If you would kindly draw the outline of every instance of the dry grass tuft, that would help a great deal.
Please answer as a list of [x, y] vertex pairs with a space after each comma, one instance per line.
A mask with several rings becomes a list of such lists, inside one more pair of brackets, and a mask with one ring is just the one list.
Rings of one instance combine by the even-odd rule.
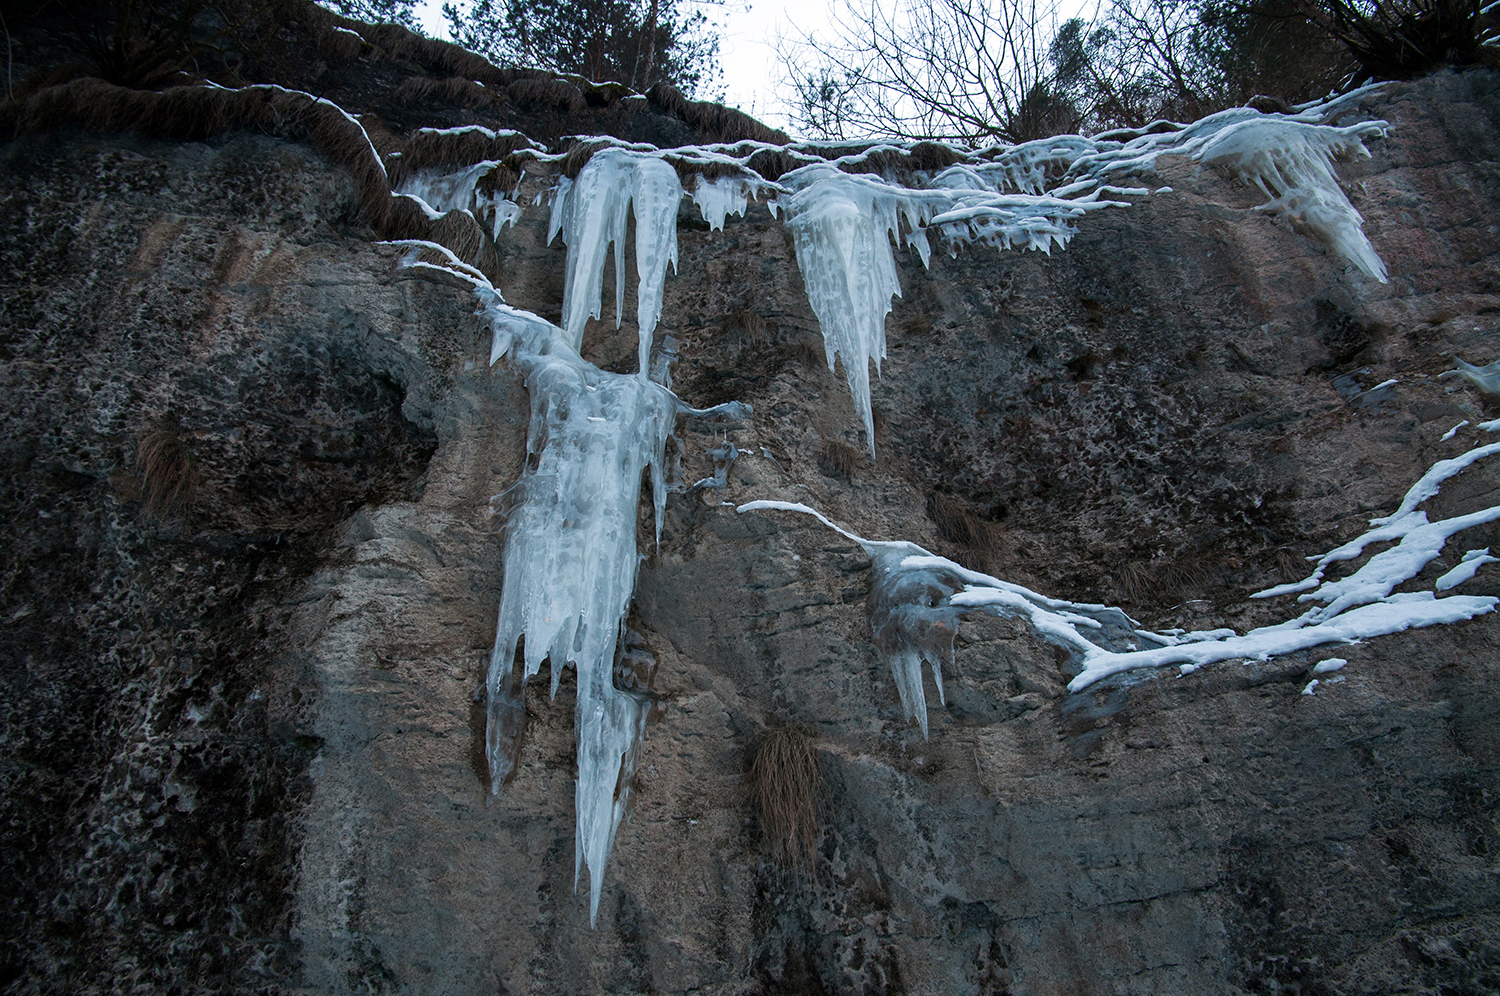
[[179, 420], [174, 416], [167, 415], [150, 422], [139, 438], [136, 457], [137, 471], [141, 479], [147, 514], [158, 519], [189, 510], [197, 490], [199, 479], [191, 452], [181, 434]]
[[1302, 556], [1288, 548], [1282, 547], [1276, 551], [1276, 567], [1287, 582], [1299, 581], [1312, 574], [1312, 565]]
[[751, 742], [747, 783], [759, 816], [762, 835], [776, 860], [784, 864], [809, 867], [814, 863], [818, 833], [818, 799], [820, 792], [820, 778], [816, 755], [811, 738], [806, 732], [790, 726], [772, 725], [761, 730]]
[[477, 180], [476, 189], [482, 195], [489, 196], [498, 193], [503, 196], [510, 196], [520, 183], [520, 166], [515, 157], [507, 157], [506, 159], [481, 175]]
[[393, 93], [397, 98], [410, 102], [436, 101], [446, 104], [464, 107], [474, 110], [495, 113], [497, 109], [508, 106], [505, 89], [493, 90], [475, 81], [460, 77], [449, 77], [441, 79], [421, 76], [412, 76], [403, 81]]
[[1138, 605], [1146, 604], [1156, 594], [1156, 582], [1154, 574], [1148, 565], [1139, 561], [1133, 561], [1122, 565], [1112, 573], [1122, 603]]
[[748, 167], [766, 179], [775, 182], [788, 172], [799, 167], [802, 163], [783, 149], [761, 149], [753, 154], [747, 161]]
[[1001, 526], [985, 519], [954, 499], [937, 492], [931, 492], [926, 503], [926, 512], [943, 538], [965, 549], [979, 566], [986, 567], [992, 566], [999, 552], [1003, 531]]
[[746, 345], [754, 347], [763, 347], [768, 344], [767, 324], [764, 318], [755, 312], [747, 310], [741, 310], [728, 314], [720, 323], [720, 327], [726, 338], [737, 337]]
[[[329, 59], [344, 62], [354, 61], [361, 55], [367, 43], [363, 39], [352, 27], [336, 23], [333, 18], [313, 26], [314, 42], [320, 53]], [[346, 30], [335, 30], [342, 27]]]
[[1212, 586], [1212, 573], [1196, 560], [1182, 559], [1174, 562], [1153, 564], [1140, 561], [1128, 562], [1113, 572], [1115, 585], [1123, 603], [1150, 608], [1165, 608], [1184, 599], [1203, 596]]
[[461, 132], [419, 131], [407, 142], [391, 170], [391, 184], [396, 187], [406, 178], [423, 170], [454, 171], [485, 160], [507, 160], [517, 149], [530, 147], [530, 143], [522, 137], [503, 135], [493, 139], [478, 130]]
[[826, 475], [847, 481], [851, 480], [853, 472], [858, 464], [860, 457], [859, 451], [843, 442], [832, 440], [825, 440], [819, 452], [818, 463], [820, 470]]
[[509, 84], [507, 91], [509, 98], [518, 105], [576, 113], [582, 111], [586, 105], [586, 100], [581, 90], [573, 84], [561, 79], [533, 79], [518, 79]]
[[910, 147], [908, 158], [907, 169], [936, 172], [963, 161], [964, 157], [949, 146], [933, 142], [919, 142]]
[[789, 144], [790, 138], [783, 132], [770, 128], [741, 111], [710, 102], [689, 100], [675, 87], [664, 82], [658, 82], [650, 88], [646, 95], [651, 104], [683, 120], [711, 142], [731, 143], [747, 140], [779, 145]]
[[570, 179], [575, 179], [595, 154], [604, 149], [610, 147], [610, 142], [589, 142], [585, 141], [573, 143], [562, 163], [562, 174]]

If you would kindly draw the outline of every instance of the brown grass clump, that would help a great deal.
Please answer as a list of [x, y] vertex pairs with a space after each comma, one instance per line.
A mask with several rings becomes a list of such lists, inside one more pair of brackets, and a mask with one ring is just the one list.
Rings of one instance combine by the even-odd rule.
[[465, 107], [473, 110], [494, 112], [497, 107], [506, 104], [505, 89], [493, 90], [475, 81], [460, 77], [449, 77], [441, 79], [422, 76], [412, 76], [403, 81], [393, 93], [397, 98], [410, 102], [435, 101], [450, 105]]
[[520, 171], [522, 164], [517, 161], [517, 157], [511, 156], [480, 176], [476, 183], [476, 189], [481, 195], [490, 196], [498, 193], [503, 196], [510, 196], [520, 183]]
[[422, 170], [432, 169], [445, 172], [460, 169], [485, 160], [505, 160], [518, 149], [531, 147], [529, 141], [523, 137], [503, 135], [493, 139], [478, 129], [470, 131], [449, 131], [421, 130], [415, 133], [402, 149], [402, 155], [391, 167], [391, 184], [396, 187], [406, 178]]
[[363, 39], [352, 26], [337, 23], [332, 17], [328, 21], [314, 25], [313, 30], [314, 42], [320, 53], [330, 59], [342, 62], [354, 61], [361, 55], [367, 43]]
[[610, 147], [611, 143], [607, 142], [595, 141], [591, 142], [575, 142], [570, 148], [562, 163], [561, 170], [562, 174], [570, 179], [576, 179], [583, 169], [594, 155], [604, 149]]
[[658, 82], [650, 88], [646, 95], [651, 104], [682, 119], [711, 142], [736, 142], [748, 140], [780, 145], [789, 144], [790, 138], [783, 132], [770, 128], [741, 111], [705, 101], [690, 101], [675, 87], [664, 82]]
[[585, 97], [578, 87], [564, 80], [555, 79], [519, 79], [509, 84], [507, 91], [509, 98], [518, 105], [575, 113], [582, 111], [586, 105]]
[[181, 435], [179, 419], [168, 414], [150, 423], [139, 439], [136, 457], [137, 471], [141, 479], [147, 514], [158, 519], [187, 510], [191, 505], [200, 481], [190, 450]]
[[159, 92], [133, 90], [93, 78], [79, 78], [0, 104], [0, 135], [39, 131], [70, 124], [98, 131], [128, 131], [152, 138], [202, 138], [236, 126], [306, 141], [320, 154], [352, 176], [361, 208], [374, 231], [384, 239], [414, 238], [442, 241], [445, 233], [459, 242], [451, 247], [464, 260], [496, 276], [494, 249], [487, 244], [477, 250], [471, 238], [478, 228], [461, 222], [430, 221], [410, 198], [394, 196], [379, 151], [401, 145], [374, 114], [361, 115], [363, 129], [334, 106], [302, 93], [271, 86], [251, 86], [236, 90], [198, 86], [173, 87]]
[[938, 531], [939, 535], [969, 552], [979, 565], [988, 566], [992, 564], [999, 551], [1003, 530], [998, 524], [982, 518], [964, 505], [941, 493], [931, 492], [926, 503], [926, 512]]
[[810, 735], [794, 727], [774, 725], [762, 729], [751, 742], [747, 783], [759, 817], [762, 836], [776, 860], [784, 864], [810, 867], [814, 861], [819, 830], [817, 804], [820, 791], [820, 778], [816, 755]]
[[[423, 37], [399, 25], [389, 23], [373, 25], [360, 23], [357, 27], [363, 38], [394, 60], [414, 63], [428, 70], [436, 70], [447, 76], [456, 76], [478, 81], [488, 86], [505, 87], [515, 75], [498, 68], [483, 57], [452, 43]], [[346, 26], [352, 26], [351, 22], [345, 22]]]
[[828, 476], [850, 481], [859, 460], [859, 451], [843, 442], [832, 440], [825, 440], [818, 455], [818, 465], [821, 471]]
[[720, 323], [720, 327], [726, 339], [732, 336], [738, 337], [744, 344], [751, 346], [764, 346], [768, 341], [766, 320], [757, 313], [747, 310], [741, 310], [728, 314]]
[[934, 142], [919, 142], [910, 147], [907, 167], [912, 170], [930, 171], [935, 172], [964, 161], [964, 157], [954, 149], [946, 145]]
[[766, 179], [774, 182], [779, 181], [781, 176], [805, 164], [784, 149], [762, 149], [755, 152], [747, 161], [748, 167]]

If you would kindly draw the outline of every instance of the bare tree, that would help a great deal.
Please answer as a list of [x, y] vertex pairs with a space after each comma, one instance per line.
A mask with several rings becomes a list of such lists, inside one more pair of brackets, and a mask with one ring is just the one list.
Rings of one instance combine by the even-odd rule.
[[1054, 0], [896, 0], [895, 6], [876, 0], [845, 0], [832, 17], [839, 26], [833, 38], [807, 33], [781, 46], [780, 55], [800, 125], [809, 132], [831, 138], [866, 136], [911, 140], [1020, 141], [1067, 128], [1068, 107], [1053, 91], [1050, 46], [1057, 24]]

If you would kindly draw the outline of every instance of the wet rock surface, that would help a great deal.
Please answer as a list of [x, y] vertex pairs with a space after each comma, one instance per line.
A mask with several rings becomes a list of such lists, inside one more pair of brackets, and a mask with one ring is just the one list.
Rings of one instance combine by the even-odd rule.
[[[1114, 679], [1069, 696], [1067, 659], [1017, 622], [966, 620], [942, 707], [930, 689], [931, 740], [909, 725], [864, 619], [870, 564], [856, 545], [804, 518], [727, 507], [759, 497], [805, 502], [872, 539], [902, 538], [1055, 596], [1120, 604], [1151, 627], [1253, 626], [1292, 615], [1292, 600], [1248, 601], [1388, 511], [1429, 464], [1494, 438], [1470, 425], [1499, 414], [1466, 382], [1439, 379], [1456, 357], [1489, 363], [1499, 314], [1500, 82], [1475, 73], [1395, 86], [1368, 108], [1395, 128], [1341, 174], [1393, 281], [1374, 285], [1221, 176], [1166, 159], [1146, 185], [1174, 190], [1088, 219], [1067, 251], [1051, 257], [978, 249], [902, 266], [871, 462], [840, 375], [827, 371], [786, 234], [761, 206], [712, 234], [684, 207], [680, 272], [668, 278], [662, 328], [686, 342], [674, 381], [688, 403], [751, 402], [726, 488], [672, 495], [661, 544], [643, 566], [633, 616], [659, 697], [594, 931], [573, 888], [572, 676], [553, 701], [533, 683], [516, 776], [494, 800], [481, 774], [482, 710], [472, 700], [493, 635], [503, 544], [491, 503], [520, 473], [528, 408], [523, 384], [489, 355], [463, 291], [396, 273], [397, 250], [368, 242], [347, 179], [299, 145], [240, 133], [179, 145], [57, 131], [3, 146], [3, 574], [3, 984], [12, 992], [1389, 993], [1488, 993], [1500, 988], [1499, 663], [1495, 617], [1338, 648], [1345, 680], [1301, 694], [1319, 653]], [[811, 733], [823, 775], [817, 861], [800, 870], [772, 863], [744, 784], [747, 746], [769, 721]], [[557, 320], [563, 257], [535, 208], [497, 244], [506, 299]], [[616, 333], [609, 286], [603, 321], [591, 324], [583, 353], [608, 369], [634, 369], [633, 305]], [[1444, 486], [1433, 517], [1497, 504], [1498, 471], [1480, 464]], [[160, 508], [143, 441], [188, 455], [191, 501]], [[711, 477], [723, 429], [683, 423], [683, 481]], [[1461, 535], [1419, 580], [1426, 583], [1499, 535], [1486, 526]], [[1500, 594], [1484, 568], [1465, 593]]]

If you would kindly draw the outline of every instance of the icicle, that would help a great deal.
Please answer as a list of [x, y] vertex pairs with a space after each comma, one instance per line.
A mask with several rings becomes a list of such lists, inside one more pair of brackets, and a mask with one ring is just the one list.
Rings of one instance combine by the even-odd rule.
[[1284, 214], [1314, 231], [1331, 247], [1376, 281], [1388, 282], [1386, 267], [1361, 229], [1363, 219], [1344, 194], [1333, 171], [1332, 156], [1353, 153], [1369, 157], [1363, 138], [1386, 135], [1387, 122], [1369, 122], [1344, 128], [1315, 125], [1267, 116], [1235, 123], [1216, 134], [1194, 153], [1198, 162], [1228, 166], [1244, 181], [1256, 185], [1272, 199], [1256, 210]]
[[693, 200], [712, 231], [722, 231], [728, 214], [743, 216], [750, 200], [764, 184], [764, 181], [756, 181], [741, 177], [729, 176], [712, 179], [706, 179], [700, 176], [692, 193]]
[[639, 331], [639, 370], [646, 371], [653, 332], [659, 320], [666, 269], [677, 265], [676, 216], [683, 193], [675, 168], [657, 156], [616, 148], [606, 148], [594, 154], [575, 180], [559, 183], [549, 231], [549, 242], [560, 231], [568, 247], [562, 325], [575, 349], [580, 346], [587, 320], [602, 314], [603, 267], [611, 245], [614, 249], [617, 328], [622, 321], [625, 279], [624, 250], [628, 212], [633, 202], [636, 225], [636, 264], [639, 277], [637, 308]]
[[849, 389], [863, 420], [872, 457], [874, 453], [874, 435], [868, 366], [873, 359], [877, 372], [886, 353], [885, 318], [891, 312], [892, 298], [901, 294], [890, 238], [902, 238], [898, 208], [907, 222], [906, 242], [916, 245], [926, 262], [927, 241], [919, 228], [937, 201], [878, 180], [846, 174], [829, 164], [813, 164], [790, 173], [781, 181], [796, 191], [785, 205], [786, 223], [792, 232], [795, 252], [809, 299], [824, 336], [826, 361], [832, 370], [838, 357], [842, 357]]
[[[503, 685], [523, 636], [525, 678], [531, 678], [550, 657], [552, 692], [555, 696], [563, 665], [573, 663], [578, 675], [577, 709], [578, 765], [575, 882], [584, 865], [589, 868], [591, 921], [596, 917], [606, 863], [628, 796], [628, 781], [637, 757], [649, 702], [613, 686], [616, 640], [634, 588], [638, 564], [636, 517], [643, 471], [650, 469], [658, 533], [665, 498], [664, 447], [677, 415], [678, 401], [665, 388], [643, 377], [605, 373], [580, 360], [559, 336], [550, 355], [518, 351], [514, 363], [524, 371], [534, 411], [528, 437], [529, 465], [516, 486], [504, 555], [506, 569], [488, 682], [491, 729], [504, 721]], [[492, 741], [489, 758], [492, 774], [505, 766]]]

